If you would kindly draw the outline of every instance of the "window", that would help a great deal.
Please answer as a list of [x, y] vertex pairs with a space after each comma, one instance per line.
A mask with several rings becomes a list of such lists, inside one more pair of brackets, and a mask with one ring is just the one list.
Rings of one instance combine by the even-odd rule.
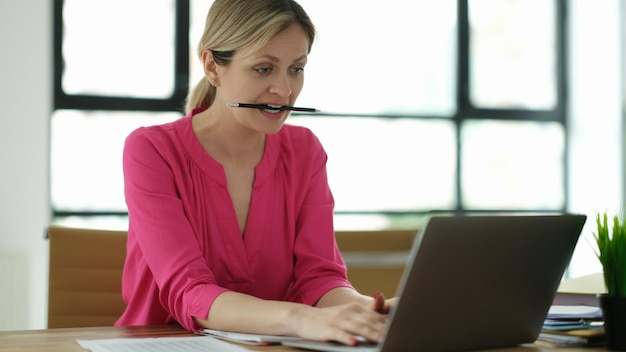
[[[566, 154], [567, 140], [564, 110], [564, 0], [462, 0], [420, 1], [390, 0], [386, 2], [355, 0], [322, 1], [300, 0], [319, 30], [306, 70], [306, 83], [298, 104], [318, 108], [321, 114], [293, 114], [290, 123], [307, 126], [317, 134], [329, 153], [328, 173], [335, 198], [338, 228], [412, 226], [417, 218], [432, 211], [563, 211], [567, 204]], [[179, 118], [187, 89], [202, 77], [195, 51], [211, 1], [179, 0], [90, 1], [88, 6], [77, 0], [55, 0], [55, 110], [52, 116], [51, 201], [56, 219], [125, 215], [121, 169], [121, 152], [125, 136], [138, 126], [161, 123]]]
[[[55, 50], [54, 111], [51, 118], [51, 203], [55, 220], [79, 217], [84, 219], [100, 216], [123, 216], [127, 213], [124, 201], [121, 158], [124, 139], [134, 129], [140, 126], [170, 121], [181, 116], [180, 109], [186, 95], [189, 72], [189, 49], [187, 44], [189, 35], [189, 5], [187, 1], [165, 0], [101, 1], [55, 0]], [[139, 18], [142, 26], [136, 25]]]

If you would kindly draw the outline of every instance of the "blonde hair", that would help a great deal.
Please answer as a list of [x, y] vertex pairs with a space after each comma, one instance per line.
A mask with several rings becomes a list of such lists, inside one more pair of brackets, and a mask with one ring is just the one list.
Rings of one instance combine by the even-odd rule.
[[[254, 50], [262, 48], [275, 35], [293, 24], [298, 24], [303, 28], [308, 38], [310, 52], [315, 36], [315, 27], [302, 7], [295, 0], [215, 0], [208, 13], [203, 34], [198, 44], [197, 53], [200, 57], [205, 50], [210, 50], [216, 63], [220, 65], [228, 65], [237, 49], [249, 46]], [[185, 112], [188, 113], [197, 108], [209, 107], [214, 100], [216, 89], [204, 76], [188, 94], [185, 106]]]

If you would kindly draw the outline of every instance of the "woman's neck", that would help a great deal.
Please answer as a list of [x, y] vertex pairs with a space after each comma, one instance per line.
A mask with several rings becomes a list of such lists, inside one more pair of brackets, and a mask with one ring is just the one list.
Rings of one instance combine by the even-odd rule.
[[222, 164], [227, 163], [233, 163], [243, 165], [256, 165], [262, 157], [265, 145], [265, 134], [250, 130], [239, 124], [230, 116], [228, 110], [222, 111], [218, 108], [213, 106], [197, 114], [192, 117], [192, 127], [196, 136], [206, 151], [215, 159]]

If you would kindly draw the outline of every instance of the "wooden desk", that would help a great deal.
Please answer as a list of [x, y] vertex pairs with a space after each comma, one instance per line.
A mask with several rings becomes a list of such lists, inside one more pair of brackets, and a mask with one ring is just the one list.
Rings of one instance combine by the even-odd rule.
[[[161, 326], [131, 327], [103, 327], [81, 328], [65, 328], [42, 330], [0, 331], [0, 351], [4, 352], [9, 351], [13, 352], [36, 351], [59, 352], [85, 352], [86, 350], [79, 346], [76, 341], [77, 338], [93, 339], [120, 338], [182, 336], [194, 336], [177, 325], [163, 325]], [[565, 351], [573, 352], [607, 351], [603, 348], [559, 348], [555, 349], [531, 344], [513, 348], [493, 350], [489, 351], [514, 352]], [[243, 346], [254, 351], [281, 352], [303, 351], [282, 346], [269, 346], [265, 347]]]

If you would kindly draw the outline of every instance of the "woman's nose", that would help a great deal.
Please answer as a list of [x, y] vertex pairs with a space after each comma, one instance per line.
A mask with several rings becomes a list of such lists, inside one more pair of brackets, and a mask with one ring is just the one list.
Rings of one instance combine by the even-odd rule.
[[272, 83], [270, 89], [270, 93], [278, 95], [282, 97], [287, 97], [291, 96], [292, 92], [293, 92], [291, 79], [286, 75], [279, 75]]

